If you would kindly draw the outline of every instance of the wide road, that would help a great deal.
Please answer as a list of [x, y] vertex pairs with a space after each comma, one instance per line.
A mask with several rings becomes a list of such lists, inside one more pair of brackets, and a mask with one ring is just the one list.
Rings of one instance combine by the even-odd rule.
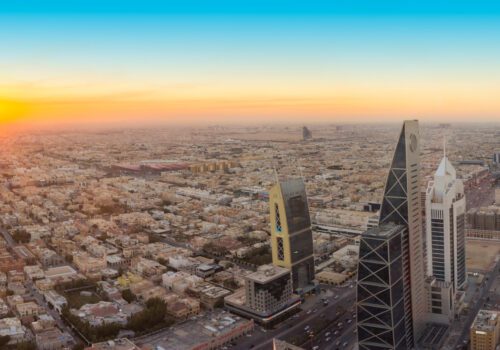
[[455, 348], [459, 345], [464, 345], [468, 342], [470, 333], [470, 328], [474, 320], [480, 309], [482, 309], [485, 303], [487, 296], [492, 285], [495, 281], [499, 275], [500, 263], [500, 259], [496, 264], [492, 271], [486, 274], [485, 275], [485, 280], [488, 279], [488, 280], [484, 282], [481, 288], [479, 296], [477, 301], [474, 306], [475, 307], [470, 308], [464, 327], [460, 336], [453, 345], [453, 348]]
[[[298, 318], [291, 318], [281, 323], [277, 329], [264, 331], [258, 326], [250, 337], [244, 337], [236, 343], [235, 349], [245, 349], [268, 350], [272, 349], [272, 342], [273, 338], [284, 340], [288, 340], [293, 337], [305, 333], [304, 329], [307, 325], [311, 325], [315, 320], [323, 317], [328, 318], [334, 318], [338, 311], [346, 311], [350, 306], [354, 305], [355, 299], [355, 288], [338, 288], [334, 291], [338, 295], [337, 299], [330, 298], [328, 306], [323, 306], [321, 303], [315, 304], [308, 309], [300, 312]], [[318, 302], [320, 296], [311, 296], [308, 298], [318, 298]], [[312, 313], [312, 309], [318, 310]]]

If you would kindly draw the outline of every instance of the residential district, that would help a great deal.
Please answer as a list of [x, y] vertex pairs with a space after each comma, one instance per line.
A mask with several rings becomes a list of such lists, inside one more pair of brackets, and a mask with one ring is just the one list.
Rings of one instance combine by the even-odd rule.
[[500, 130], [498, 125], [422, 124], [409, 120], [400, 125], [219, 126], [191, 128], [86, 130], [12, 134], [0, 137], [0, 349], [119, 349], [191, 350], [226, 349], [496, 349], [500, 338]]

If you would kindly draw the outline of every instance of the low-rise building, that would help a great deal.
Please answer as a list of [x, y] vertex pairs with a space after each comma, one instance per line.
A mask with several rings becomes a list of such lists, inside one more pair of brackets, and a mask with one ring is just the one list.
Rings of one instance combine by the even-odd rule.
[[34, 316], [38, 315], [40, 311], [40, 307], [37, 303], [30, 301], [31, 302], [20, 303], [16, 305], [16, 310], [20, 317], [33, 316]]
[[494, 350], [499, 343], [500, 339], [500, 311], [480, 310], [477, 315], [470, 329], [471, 350]]
[[0, 319], [0, 336], [9, 336], [10, 338], [9, 344], [15, 344], [24, 341], [26, 336], [26, 329], [21, 323], [19, 319], [15, 317], [7, 318]]

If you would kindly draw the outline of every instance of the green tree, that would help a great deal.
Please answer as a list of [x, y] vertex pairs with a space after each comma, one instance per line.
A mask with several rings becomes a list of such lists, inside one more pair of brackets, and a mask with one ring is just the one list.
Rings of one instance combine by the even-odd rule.
[[37, 348], [35, 344], [35, 343], [29, 341], [25, 341], [25, 342], [18, 343], [16, 346], [16, 350], [36, 350]]
[[164, 326], [170, 324], [165, 321], [166, 313], [166, 302], [158, 298], [150, 298], [146, 303], [146, 307], [144, 310], [133, 315], [129, 318], [127, 327], [135, 332], [142, 332]]
[[2, 348], [10, 341], [11, 337], [7, 335], [5, 336], [0, 336], [0, 348]]
[[122, 296], [126, 301], [130, 303], [136, 300], [136, 297], [134, 293], [132, 293], [130, 289], [126, 289], [122, 291]]
[[12, 236], [13, 239], [18, 243], [29, 243], [31, 239], [31, 234], [27, 232], [23, 231], [16, 231]]

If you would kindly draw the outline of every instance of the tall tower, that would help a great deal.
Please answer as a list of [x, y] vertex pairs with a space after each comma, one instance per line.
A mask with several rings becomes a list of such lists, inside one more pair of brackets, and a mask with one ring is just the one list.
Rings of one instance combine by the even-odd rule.
[[315, 276], [314, 269], [313, 242], [310, 218], [304, 182], [299, 178], [294, 178], [279, 182], [271, 188], [269, 195], [270, 201], [271, 240], [273, 264], [282, 267], [290, 269], [292, 274], [293, 289], [302, 292], [313, 286], [313, 281]]
[[[405, 344], [400, 348], [409, 349], [414, 347], [416, 341], [420, 336], [425, 326], [425, 318], [427, 310], [427, 301], [424, 284], [425, 280], [422, 237], [422, 225], [420, 195], [419, 155], [420, 151], [418, 121], [414, 120], [404, 122], [394, 154], [385, 186], [379, 221], [380, 228], [389, 223], [405, 227], [401, 232], [401, 239], [402, 285], [404, 308], [403, 314], [397, 314], [397, 317], [404, 317], [404, 328]], [[361, 310], [360, 301], [362, 297], [359, 281], [360, 276], [358, 274], [358, 314]], [[375, 283], [372, 287], [372, 293], [376, 294], [378, 287]], [[380, 349], [376, 345], [364, 349]], [[360, 323], [358, 319], [358, 332], [362, 332]], [[397, 333], [401, 335], [401, 329]]]
[[466, 279], [465, 252], [465, 200], [463, 184], [456, 176], [456, 171], [445, 154], [434, 176], [434, 181], [429, 182], [426, 194], [426, 238], [427, 260], [427, 275], [436, 277], [436, 280], [451, 283], [455, 292], [464, 286]]
[[361, 237], [358, 270], [357, 299], [357, 312], [358, 342], [360, 350], [391, 349], [408, 349], [406, 335], [404, 289], [403, 259], [402, 240], [407, 231], [407, 226], [388, 223], [367, 230]]

